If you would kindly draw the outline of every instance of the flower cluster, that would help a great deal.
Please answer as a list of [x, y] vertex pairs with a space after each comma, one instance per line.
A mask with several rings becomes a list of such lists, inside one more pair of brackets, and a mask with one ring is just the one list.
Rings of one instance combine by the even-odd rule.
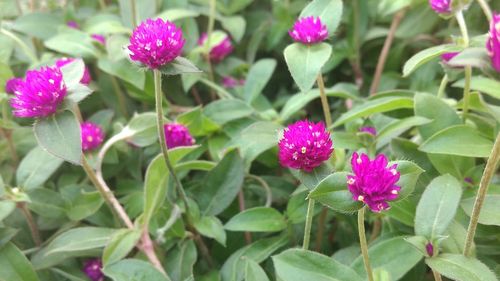
[[185, 41], [183, 37], [182, 30], [173, 23], [169, 21], [164, 21], [160, 18], [156, 19], [157, 20], [148, 19], [135, 28], [130, 39], [130, 44], [128, 47], [130, 57], [133, 61], [137, 61], [152, 69], [157, 69], [171, 62], [181, 54]]
[[14, 94], [17, 88], [23, 81], [23, 80], [24, 79], [15, 77], [6, 81], [5, 88], [5, 92], [8, 94]]
[[88, 278], [92, 281], [100, 281], [104, 280], [104, 276], [102, 272], [102, 262], [100, 259], [96, 258], [95, 259], [91, 259], [85, 262], [85, 263], [82, 270]]
[[81, 135], [82, 149], [84, 152], [92, 150], [100, 146], [104, 140], [104, 133], [102, 128], [98, 125], [94, 123], [90, 122], [86, 121], [88, 122], [84, 122], [80, 125], [81, 129]]
[[171, 149], [176, 147], [183, 146], [189, 146], [194, 145], [195, 141], [189, 132], [188, 128], [181, 124], [177, 123], [169, 123], [164, 125], [164, 128], [167, 148]]
[[490, 27], [487, 44], [487, 50], [489, 55], [491, 59], [492, 67], [498, 72], [500, 72], [500, 14], [495, 13], [490, 23]]
[[372, 211], [377, 212], [389, 209], [388, 201], [394, 200], [399, 196], [400, 186], [396, 185], [400, 178], [400, 174], [397, 170], [397, 164], [387, 167], [388, 162], [387, 157], [383, 154], [379, 154], [373, 161], [365, 154], [358, 155], [356, 152], [352, 154], [351, 163], [353, 174], [347, 176], [348, 189], [352, 194], [353, 200], [362, 202], [368, 206]]
[[[58, 68], [61, 68], [66, 65], [74, 61], [76, 59], [72, 58], [67, 58], [65, 57], [60, 59], [55, 62], [55, 66]], [[81, 84], [87, 85], [91, 82], [91, 78], [90, 73], [87, 67], [86, 68], [85, 66], [83, 75], [80, 81]]]
[[222, 82], [223, 86], [228, 89], [234, 88], [238, 86], [241, 86], [245, 84], [245, 80], [243, 79], [237, 79], [233, 77], [229, 76], [224, 76]]
[[311, 172], [315, 168], [325, 161], [329, 159], [333, 151], [333, 146], [330, 134], [326, 129], [323, 122], [316, 123], [304, 120], [295, 123], [284, 129], [283, 136], [279, 142], [279, 160], [282, 166], [297, 169], [303, 170], [307, 172]]
[[324, 41], [328, 36], [328, 31], [325, 25], [321, 21], [319, 17], [310, 16], [301, 18], [295, 22], [293, 28], [289, 30], [289, 34], [295, 42], [299, 42], [305, 44], [312, 44]]
[[18, 81], [14, 92], [15, 96], [10, 101], [14, 116], [27, 118], [46, 117], [56, 112], [57, 108], [63, 101], [67, 92], [60, 70], [56, 67], [43, 67], [39, 70], [28, 71], [24, 80]]
[[452, 10], [451, 4], [452, 0], [429, 0], [429, 3], [431, 7], [436, 13], [441, 14], [446, 14], [451, 12]]
[[[215, 63], [220, 62], [226, 57], [233, 51], [233, 46], [229, 37], [230, 36], [226, 36], [220, 43], [211, 48], [209, 55], [209, 59]], [[204, 45], [207, 40], [208, 37], [206, 33], [203, 33], [199, 39], [198, 41], [198, 45]]]

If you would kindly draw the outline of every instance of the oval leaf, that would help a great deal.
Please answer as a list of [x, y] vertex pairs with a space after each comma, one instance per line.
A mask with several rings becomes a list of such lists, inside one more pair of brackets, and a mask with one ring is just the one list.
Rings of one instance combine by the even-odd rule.
[[[479, 217], [479, 223], [487, 225], [495, 225], [500, 226], [500, 203], [499, 205], [500, 199], [500, 195], [489, 194], [488, 196], [487, 194], [483, 203]], [[467, 215], [471, 216], [475, 200], [475, 197], [469, 198], [462, 200], [461, 205]]]
[[115, 281], [171, 281], [168, 277], [164, 275], [156, 269], [149, 263], [145, 261], [134, 259], [126, 259], [107, 266], [103, 269], [103, 273], [110, 278]]
[[124, 229], [115, 233], [111, 238], [111, 239], [104, 249], [103, 254], [102, 260], [104, 265], [110, 264], [118, 261], [126, 257], [129, 252], [133, 249], [139, 239], [141, 235], [141, 231], [136, 229]]
[[426, 260], [427, 265], [444, 276], [457, 281], [498, 281], [494, 273], [485, 265], [478, 260], [473, 258], [468, 258], [462, 255], [452, 254], [443, 254], [436, 257], [427, 259]]
[[328, 35], [332, 37], [341, 20], [342, 16], [343, 4], [341, 0], [314, 0], [305, 7], [301, 13], [299, 17], [314, 16], [319, 16], [323, 24], [327, 25]]
[[257, 207], [248, 209], [236, 215], [229, 220], [224, 227], [226, 229], [232, 231], [240, 231], [263, 232], [272, 232], [279, 231], [285, 229], [287, 225], [284, 218], [281, 213], [276, 210], [272, 208], [262, 207]]
[[309, 194], [309, 198], [313, 199], [336, 211], [347, 213], [351, 213], [361, 208], [363, 205], [361, 202], [353, 200], [352, 195], [347, 188], [347, 172], [338, 172], [328, 176], [317, 185]]
[[40, 281], [37, 275], [29, 261], [19, 249], [12, 243], [8, 243], [1, 248], [0, 249], [0, 271], [1, 273], [0, 280], [13, 281]]

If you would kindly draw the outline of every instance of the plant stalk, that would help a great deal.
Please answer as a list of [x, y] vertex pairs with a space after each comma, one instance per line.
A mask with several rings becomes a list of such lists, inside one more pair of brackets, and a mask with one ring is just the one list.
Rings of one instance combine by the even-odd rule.
[[125, 97], [122, 92], [120, 88], [120, 86], [115, 76], [110, 75], [113, 89], [118, 100], [119, 107], [121, 112], [123, 116], [127, 118], [129, 117], [127, 108], [126, 103]]
[[30, 230], [33, 240], [34, 241], [36, 246], [39, 247], [43, 244], [42, 243], [37, 225], [29, 209], [27, 208], [26, 203], [22, 202], [21, 202], [16, 205], [20, 209], [24, 216], [26, 220]]
[[137, 27], [137, 18], [136, 5], [136, 1], [134, 0], [130, 0], [131, 14], [133, 28]]
[[[244, 194], [242, 189], [240, 189], [240, 190], [238, 193], [238, 197], [239, 211], [241, 212], [245, 211], [245, 199]], [[246, 244], [248, 245], [252, 243], [252, 237], [250, 232], [246, 231], [244, 233]]]
[[[215, 78], [211, 58], [210, 60], [211, 44], [211, 36], [213, 32], [215, 22], [216, 4], [216, 0], [210, 0], [209, 5], [209, 16], [207, 28], [207, 39], [206, 44], [205, 55], [208, 66], [208, 72], [210, 81], [215, 83]], [[212, 101], [216, 99], [216, 94], [215, 92], [212, 88], [210, 92], [211, 97]]]
[[486, 17], [489, 22], [492, 20], [492, 12], [488, 4], [485, 0], [477, 0], [477, 1], [481, 7]]
[[18, 157], [14, 143], [12, 139], [12, 135], [10, 130], [5, 130], [7, 129], [0, 128], [0, 136], [1, 136], [6, 139], [7, 145], [11, 154], [11, 157], [14, 165], [17, 166], [19, 162], [19, 157]]
[[445, 74], [442, 79], [438, 90], [437, 97], [440, 98], [444, 98], [445, 96], [445, 90], [448, 83], [448, 78], [447, 74]]
[[308, 204], [306, 217], [304, 233], [303, 244], [303, 249], [307, 250], [309, 249], [311, 230], [312, 226], [312, 222], [314, 215], [314, 209], [315, 201], [312, 199], [308, 199]]
[[367, 273], [368, 279], [370, 281], [374, 281], [373, 273], [371, 267], [368, 253], [368, 249], [365, 231], [364, 221], [365, 211], [366, 207], [362, 207], [358, 212], [358, 230], [359, 234], [360, 246], [363, 258], [365, 268]]
[[492, 150], [490, 155], [488, 159], [480, 182], [478, 191], [471, 215], [466, 237], [463, 253], [464, 256], [469, 256], [470, 254], [479, 218], [480, 213], [487, 193], [489, 184], [491, 180], [495, 173], [500, 157], [500, 133], [498, 133]]
[[432, 271], [434, 278], [435, 281], [442, 281], [441, 275], [433, 269], [432, 270]]
[[326, 127], [329, 128], [332, 124], [331, 112], [330, 109], [327, 97], [325, 91], [325, 87], [323, 77], [321, 73], [320, 73], [317, 78], [317, 83], [319, 88], [321, 101], [324, 115], [326, 124]]
[[[464, 124], [467, 118], [468, 108], [469, 110], [470, 91], [470, 87], [472, 72], [471, 66], [465, 66], [464, 73], [465, 71], [465, 77], [463, 97], [463, 111], [462, 116]], [[469, 37], [467, 28], [465, 20], [462, 11], [456, 12], [456, 19], [458, 23], [462, 35], [463, 45], [465, 48], [469, 47]]]

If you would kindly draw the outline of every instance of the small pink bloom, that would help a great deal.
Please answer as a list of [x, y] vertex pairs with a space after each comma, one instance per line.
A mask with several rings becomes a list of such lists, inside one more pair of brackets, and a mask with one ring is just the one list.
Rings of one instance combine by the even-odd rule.
[[328, 36], [328, 32], [327, 28], [321, 21], [319, 17], [308, 16], [298, 19], [294, 24], [293, 29], [289, 30], [289, 34], [295, 42], [299, 42], [305, 44], [313, 44], [321, 42], [325, 40]]
[[228, 89], [233, 88], [244, 85], [245, 81], [244, 79], [235, 79], [234, 77], [228, 76], [224, 76], [222, 82], [223, 86]]
[[452, 12], [451, 5], [452, 0], [429, 0], [429, 3], [431, 7], [435, 12], [439, 14], [444, 14]]
[[[64, 57], [60, 59], [59, 59], [55, 62], [55, 66], [59, 68], [61, 68], [66, 65], [74, 61], [76, 59], [72, 58], [68, 58]], [[87, 67], [86, 68], [85, 66], [83, 75], [80, 81], [81, 84], [87, 85], [91, 82], [91, 78], [90, 73]]]
[[490, 23], [490, 30], [488, 35], [488, 39], [486, 47], [489, 55], [491, 59], [492, 67], [498, 72], [500, 72], [500, 14], [494, 13], [492, 19]]
[[80, 29], [80, 27], [78, 23], [75, 21], [71, 20], [66, 23], [68, 27], [75, 29]]
[[400, 187], [396, 185], [400, 177], [400, 173], [396, 170], [397, 164], [387, 167], [388, 162], [387, 157], [383, 154], [379, 154], [374, 160], [370, 160], [366, 153], [359, 156], [356, 152], [352, 154], [351, 163], [353, 174], [347, 176], [348, 189], [353, 194], [353, 200], [362, 202], [368, 206], [374, 212], [379, 212], [390, 208], [387, 201], [395, 200], [399, 195]]
[[375, 128], [370, 126], [365, 126], [367, 127], [363, 127], [359, 129], [360, 132], [364, 132], [370, 134], [374, 136], [376, 136], [377, 132]]
[[39, 70], [27, 71], [25, 79], [18, 83], [13, 94], [16, 95], [10, 100], [10, 104], [13, 109], [13, 115], [17, 117], [30, 118], [46, 117], [56, 112], [57, 108], [63, 101], [66, 95], [67, 91], [59, 68], [53, 67], [43, 67]]
[[23, 78], [18, 78], [14, 77], [6, 81], [5, 88], [5, 92], [8, 94], [14, 94], [19, 84], [21, 84], [23, 80], [21, 79]]
[[[216, 62], [216, 63], [221, 61], [226, 57], [233, 51], [233, 47], [230, 39], [227, 35], [219, 44], [211, 48], [209, 56], [211, 61]], [[198, 41], [198, 45], [202, 45], [206, 42], [207, 38], [207, 34], [203, 33], [199, 39]]]
[[284, 129], [283, 136], [279, 142], [279, 160], [282, 166], [302, 170], [309, 172], [329, 159], [333, 151], [333, 144], [328, 131], [327, 131], [323, 122], [316, 123], [305, 120], [301, 120], [291, 125]]
[[194, 145], [195, 141], [189, 132], [188, 128], [181, 124], [177, 123], [168, 123], [164, 125], [167, 148], [170, 149], [181, 146], [189, 146]]
[[106, 40], [105, 36], [104, 36], [100, 34], [93, 34], [92, 33], [91, 38], [94, 40], [98, 42], [103, 45], [106, 45]]
[[81, 129], [81, 133], [82, 149], [84, 152], [92, 150], [100, 146], [104, 140], [105, 135], [104, 134], [103, 129], [98, 125], [94, 123], [90, 122], [86, 121], [88, 122], [84, 122], [80, 125]]
[[84, 265], [82, 270], [88, 278], [92, 281], [100, 281], [104, 280], [104, 276], [102, 272], [102, 263], [100, 259], [98, 258], [94, 258], [96, 259], [91, 259], [86, 261]]
[[449, 53], [445, 53], [441, 55], [441, 57], [442, 61], [446, 63], [448, 62], [460, 53], [461, 52], [447, 52]]
[[425, 247], [426, 249], [426, 251], [429, 257], [433, 257], [434, 255], [434, 248], [432, 244], [433, 243], [428, 242]]
[[130, 39], [130, 44], [128, 47], [130, 57], [133, 61], [137, 61], [152, 69], [157, 69], [171, 62], [181, 54], [185, 41], [183, 37], [182, 30], [173, 23], [169, 21], [164, 21], [160, 18], [156, 19], [157, 20], [148, 19], [135, 28]]

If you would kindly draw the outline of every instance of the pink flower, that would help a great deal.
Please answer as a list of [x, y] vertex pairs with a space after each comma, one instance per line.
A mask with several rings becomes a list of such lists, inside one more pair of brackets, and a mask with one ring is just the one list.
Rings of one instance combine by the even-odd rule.
[[486, 47], [491, 60], [492, 65], [494, 69], [498, 72], [500, 72], [500, 14], [494, 13], [492, 19], [490, 23], [490, 29], [487, 43]]
[[173, 23], [169, 21], [164, 21], [160, 18], [156, 19], [157, 20], [148, 19], [135, 28], [130, 39], [130, 44], [128, 47], [130, 57], [133, 61], [137, 61], [147, 66], [152, 69], [157, 69], [171, 62], [181, 54], [185, 41], [183, 37], [182, 30]]
[[327, 26], [323, 25], [319, 17], [310, 16], [301, 18], [295, 22], [293, 28], [289, 30], [289, 34], [295, 42], [299, 42], [305, 44], [313, 44], [324, 41], [328, 37], [328, 33]]
[[71, 28], [76, 29], [80, 29], [80, 27], [78, 23], [75, 21], [71, 20], [67, 22], [66, 25]]
[[104, 133], [102, 128], [98, 125], [94, 123], [90, 122], [86, 121], [88, 122], [84, 122], [80, 125], [81, 129], [81, 133], [82, 149], [84, 151], [89, 151], [94, 149], [100, 146], [104, 140]]
[[425, 247], [426, 249], [426, 251], [429, 257], [433, 257], [434, 255], [434, 248], [432, 243], [428, 242]]
[[23, 80], [21, 79], [23, 78], [18, 78], [14, 77], [6, 81], [5, 88], [5, 92], [8, 94], [14, 94], [19, 84], [21, 84]]
[[[221, 61], [226, 57], [233, 51], [233, 47], [230, 39], [227, 35], [219, 44], [213, 47], [210, 51], [209, 56], [211, 61], [216, 62], [216, 63]], [[208, 38], [206, 33], [202, 33], [202, 34], [198, 41], [198, 45], [202, 45], [206, 42], [207, 38]]]
[[364, 132], [370, 134], [374, 136], [376, 136], [377, 132], [375, 128], [370, 126], [365, 126], [367, 127], [363, 127], [359, 129], [360, 132]]
[[228, 76], [224, 76], [222, 82], [223, 86], [228, 89], [233, 88], [244, 85], [245, 81], [244, 79], [235, 79], [234, 77]]
[[[61, 68], [66, 65], [74, 61], [76, 59], [72, 58], [68, 58], [64, 57], [60, 59], [59, 59], [55, 62], [55, 66], [58, 68]], [[81, 84], [88, 85], [91, 81], [91, 77], [89, 71], [87, 67], [86, 68], [85, 66], [83, 75], [80, 81]]]
[[429, 0], [429, 3], [431, 7], [435, 12], [439, 14], [444, 14], [452, 12], [451, 5], [452, 0]]
[[63, 80], [62, 75], [59, 69], [55, 67], [43, 67], [39, 70], [28, 71], [24, 80], [18, 84], [14, 92], [15, 96], [10, 100], [10, 104], [13, 109], [13, 115], [17, 117], [31, 118], [44, 117], [48, 116], [56, 112], [57, 108], [63, 101], [66, 95], [67, 90]]
[[98, 258], [94, 258], [96, 259], [91, 259], [86, 261], [82, 270], [89, 279], [93, 281], [100, 281], [104, 280], [104, 276], [102, 272], [102, 263], [100, 259]]
[[285, 128], [283, 135], [279, 142], [279, 160], [282, 166], [302, 170], [309, 172], [320, 165], [325, 161], [329, 159], [333, 151], [333, 145], [330, 137], [330, 133], [326, 130], [323, 122], [316, 123], [305, 120], [301, 120]]
[[103, 45], [106, 45], [106, 40], [105, 36], [104, 36], [100, 34], [93, 34], [92, 33], [91, 38], [94, 40], [98, 42]]
[[447, 63], [461, 52], [447, 52], [449, 53], [445, 53], [441, 55], [441, 58], [444, 63]]
[[352, 154], [351, 163], [353, 174], [347, 176], [348, 189], [353, 194], [353, 200], [362, 202], [367, 205], [374, 212], [379, 212], [390, 208], [387, 201], [395, 200], [399, 195], [400, 187], [396, 185], [400, 177], [400, 173], [396, 170], [397, 164], [387, 167], [388, 161], [384, 154], [379, 154], [374, 160], [370, 160], [366, 153], [359, 156], [356, 152]]
[[194, 145], [195, 141], [189, 132], [188, 128], [181, 124], [175, 123], [169, 123], [164, 125], [167, 148], [171, 149], [176, 147], [183, 146], [189, 146]]

